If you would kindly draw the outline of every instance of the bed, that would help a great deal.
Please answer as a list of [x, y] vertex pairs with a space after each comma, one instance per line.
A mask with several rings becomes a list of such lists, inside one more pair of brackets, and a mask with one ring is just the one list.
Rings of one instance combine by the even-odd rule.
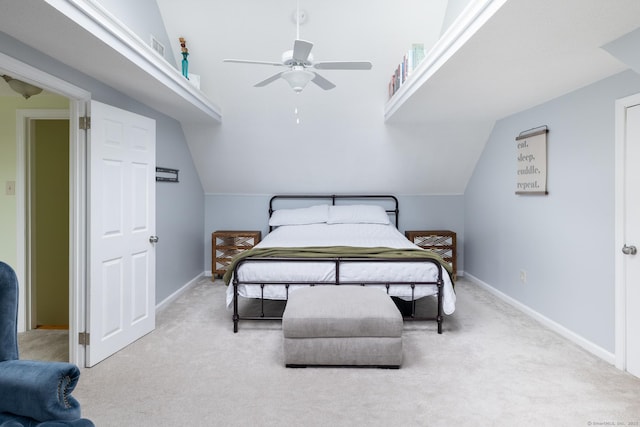
[[[281, 319], [281, 315], [265, 315], [264, 300], [287, 300], [290, 293], [301, 287], [325, 285], [359, 285], [378, 288], [408, 306], [409, 310], [403, 317], [407, 320], [436, 320], [438, 333], [442, 333], [444, 314], [452, 314], [455, 309], [455, 294], [449, 265], [436, 254], [420, 248], [408, 240], [398, 229], [399, 206], [397, 198], [389, 195], [278, 195], [271, 198], [269, 204], [269, 232], [262, 241], [253, 248], [240, 254], [234, 258], [224, 278], [228, 285], [226, 301], [228, 307], [233, 309], [234, 332], [238, 332], [239, 320], [268, 320]], [[261, 303], [260, 314], [252, 316], [240, 313], [238, 302], [240, 298], [258, 299]], [[415, 310], [416, 302], [423, 298], [435, 298], [437, 302], [435, 315], [418, 315]], [[279, 206], [294, 201], [293, 207], [280, 208]]]

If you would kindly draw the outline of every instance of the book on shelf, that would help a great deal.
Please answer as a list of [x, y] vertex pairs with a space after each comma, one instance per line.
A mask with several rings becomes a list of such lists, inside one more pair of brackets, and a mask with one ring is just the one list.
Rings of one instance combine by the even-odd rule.
[[412, 73], [424, 59], [426, 55], [423, 43], [414, 43], [409, 51], [407, 51], [392, 76], [389, 85], [389, 97], [393, 96], [401, 86], [405, 83]]

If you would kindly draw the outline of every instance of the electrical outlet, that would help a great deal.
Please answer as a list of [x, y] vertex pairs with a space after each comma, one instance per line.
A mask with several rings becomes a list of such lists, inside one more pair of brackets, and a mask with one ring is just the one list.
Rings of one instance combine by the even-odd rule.
[[6, 181], [5, 190], [5, 194], [8, 195], [15, 195], [15, 181]]
[[525, 270], [520, 270], [520, 279], [521, 283], [525, 284], [527, 281], [527, 274]]

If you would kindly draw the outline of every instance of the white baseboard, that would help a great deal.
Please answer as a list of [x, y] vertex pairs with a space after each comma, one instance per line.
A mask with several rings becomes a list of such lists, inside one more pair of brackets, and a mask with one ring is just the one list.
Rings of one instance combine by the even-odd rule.
[[201, 273], [166, 298], [162, 301], [156, 305], [156, 312], [160, 311], [165, 308], [178, 298], [182, 294], [188, 289], [196, 284], [206, 273]]
[[527, 306], [500, 291], [483, 281], [468, 273], [465, 276], [468, 280], [478, 285], [510, 305], [533, 318], [548, 328], [565, 338], [605, 361], [613, 365], [616, 359], [614, 354], [608, 351], [570, 330]]

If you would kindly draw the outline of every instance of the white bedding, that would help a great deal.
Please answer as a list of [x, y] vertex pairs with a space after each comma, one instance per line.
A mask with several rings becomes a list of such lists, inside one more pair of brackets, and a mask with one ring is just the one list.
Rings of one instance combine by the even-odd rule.
[[[404, 237], [392, 224], [321, 224], [280, 226], [270, 233], [255, 247], [297, 247], [320, 246], [385, 247], [403, 249], [421, 249]], [[438, 273], [436, 265], [429, 263], [407, 263], [364, 262], [342, 264], [340, 268], [340, 281], [363, 281], [368, 280], [396, 282], [427, 281], [436, 281]], [[240, 280], [249, 281], [260, 281], [283, 280], [292, 281], [335, 280], [334, 263], [294, 262], [270, 262], [268, 263], [248, 263], [241, 266], [238, 271]], [[443, 270], [444, 287], [443, 292], [443, 310], [445, 314], [452, 314], [455, 310], [456, 298], [449, 275]], [[284, 286], [268, 285], [264, 287], [264, 298], [286, 300], [286, 291]], [[239, 296], [250, 298], [260, 298], [262, 293], [259, 285], [238, 285]], [[409, 285], [390, 286], [389, 294], [407, 300], [411, 300], [412, 290]], [[437, 285], [416, 285], [414, 292], [415, 299], [437, 294]], [[233, 286], [229, 285], [227, 291], [226, 306], [230, 307], [233, 301]], [[288, 292], [294, 292], [295, 286], [291, 285]], [[385, 285], [380, 285], [381, 290], [387, 291]]]

